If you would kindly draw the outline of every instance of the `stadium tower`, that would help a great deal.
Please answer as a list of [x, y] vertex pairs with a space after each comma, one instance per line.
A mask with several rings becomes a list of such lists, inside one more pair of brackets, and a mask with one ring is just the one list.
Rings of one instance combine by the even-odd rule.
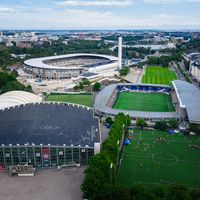
[[122, 67], [122, 37], [119, 37], [118, 42], [118, 61], [119, 69], [123, 68]]

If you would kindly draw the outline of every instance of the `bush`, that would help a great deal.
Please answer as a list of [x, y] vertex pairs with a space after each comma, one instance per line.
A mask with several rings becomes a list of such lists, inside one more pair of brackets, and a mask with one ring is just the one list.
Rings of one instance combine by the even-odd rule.
[[166, 121], [159, 121], [155, 123], [154, 128], [160, 130], [167, 130], [169, 128]]
[[98, 82], [96, 82], [93, 87], [93, 91], [97, 91], [96, 92], [100, 90], [101, 88], [101, 84]]
[[136, 124], [136, 126], [138, 126], [142, 129], [145, 127], [147, 127], [147, 124], [145, 120], [141, 118], [139, 119], [137, 119]]
[[126, 76], [129, 72], [129, 67], [125, 67], [123, 68], [119, 71], [121, 76]]
[[110, 125], [111, 127], [114, 122], [111, 117], [107, 117], [105, 121], [106, 121], [106, 123]]
[[169, 128], [176, 129], [179, 127], [179, 123], [176, 119], [172, 119], [168, 121], [168, 124]]

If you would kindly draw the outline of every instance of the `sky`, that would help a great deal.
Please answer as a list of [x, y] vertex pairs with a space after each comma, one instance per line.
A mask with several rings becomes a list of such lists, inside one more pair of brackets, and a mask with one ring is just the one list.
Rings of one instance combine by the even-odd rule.
[[0, 0], [0, 29], [36, 29], [45, 30], [49, 29], [56, 30], [75, 30], [79, 29], [90, 30], [104, 30], [137, 29], [200, 29], [200, 0]]

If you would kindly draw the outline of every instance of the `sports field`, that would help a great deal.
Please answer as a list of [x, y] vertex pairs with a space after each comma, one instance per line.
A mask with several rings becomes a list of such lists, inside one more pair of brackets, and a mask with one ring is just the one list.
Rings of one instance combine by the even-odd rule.
[[47, 101], [54, 101], [65, 102], [78, 104], [86, 106], [92, 107], [93, 101], [92, 95], [88, 94], [75, 95], [67, 94], [50, 94], [52, 95], [48, 96]]
[[142, 83], [158, 84], [171, 85], [173, 84], [170, 82], [177, 79], [175, 72], [170, 69], [171, 68], [156, 66], [148, 66], [146, 69], [145, 73], [142, 78]]
[[147, 186], [163, 185], [172, 184], [176, 182], [180, 182], [184, 183], [190, 187], [196, 187], [200, 185], [200, 156], [199, 158], [200, 149], [193, 149], [188, 145], [193, 144], [200, 145], [200, 140], [198, 136], [189, 136], [189, 138], [179, 134], [177, 135], [169, 135], [168, 133], [159, 131], [139, 131], [137, 130], [133, 139], [130, 145], [125, 146], [121, 159], [121, 163], [117, 180], [120, 183], [131, 187], [138, 182]]
[[171, 96], [166, 94], [158, 93], [148, 93], [130, 92], [119, 92], [116, 100], [113, 106], [113, 108], [118, 109], [131, 110], [136, 111], [140, 111], [159, 112], [167, 112], [174, 111], [174, 108], [172, 103]]

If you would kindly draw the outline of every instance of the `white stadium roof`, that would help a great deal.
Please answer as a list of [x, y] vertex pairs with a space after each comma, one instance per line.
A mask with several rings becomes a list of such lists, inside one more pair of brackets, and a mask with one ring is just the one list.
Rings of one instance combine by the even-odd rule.
[[4, 110], [3, 109], [19, 105], [27, 104], [32, 103], [37, 103], [42, 101], [42, 98], [36, 95], [29, 92], [21, 91], [12, 91], [5, 93], [1, 95], [0, 96], [0, 110]]
[[25, 65], [37, 68], [52, 69], [58, 69], [58, 68], [62, 70], [69, 69], [78, 69], [81, 67], [66, 67], [54, 66], [46, 64], [43, 62], [47, 61], [59, 59], [70, 58], [82, 56], [92, 56], [107, 59], [111, 61], [118, 61], [118, 58], [113, 56], [97, 54], [77, 53], [79, 54], [70, 54], [54, 56], [44, 57], [39, 58], [35, 58], [24, 61], [24, 63]]
[[180, 105], [181, 108], [185, 108], [187, 112], [188, 118], [191, 123], [196, 123], [200, 124], [200, 90], [195, 86], [194, 85], [184, 81], [178, 80], [174, 80], [176, 81], [172, 81], [174, 87], [176, 91], [176, 92]]

